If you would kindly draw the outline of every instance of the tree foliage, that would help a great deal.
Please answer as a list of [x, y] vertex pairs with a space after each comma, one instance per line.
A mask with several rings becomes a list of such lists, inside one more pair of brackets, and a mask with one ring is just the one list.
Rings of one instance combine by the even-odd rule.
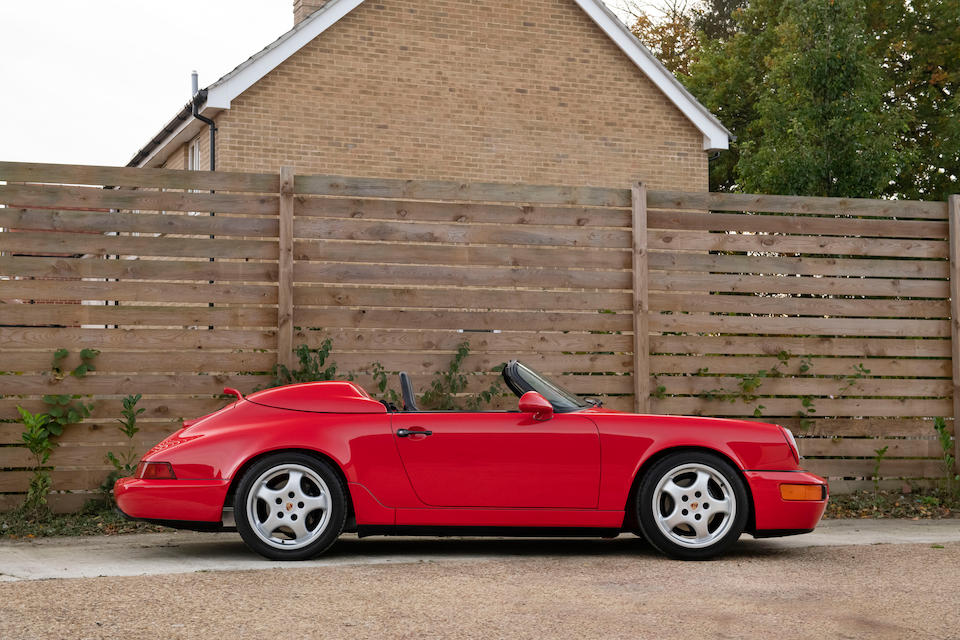
[[[703, 0], [675, 15], [664, 11], [644, 13], [648, 24], [638, 18], [635, 32], [657, 55], [666, 55], [679, 80], [737, 136], [730, 149], [711, 161], [711, 190], [743, 190], [776, 193], [941, 199], [960, 190], [960, 103], [957, 99], [960, 77], [960, 0], [751, 0]], [[679, 64], [668, 45], [677, 32], [676, 24], [693, 30]]]
[[902, 153], [899, 136], [905, 122], [901, 105], [885, 103], [880, 61], [870, 54], [870, 37], [864, 25], [866, 8], [861, 0], [830, 0], [826, 2], [803, 0], [786, 0], [780, 9], [773, 47], [764, 60], [765, 81], [757, 92], [756, 115], [749, 138], [743, 142], [735, 176], [743, 191], [820, 196], [870, 197], [884, 193], [897, 176]]

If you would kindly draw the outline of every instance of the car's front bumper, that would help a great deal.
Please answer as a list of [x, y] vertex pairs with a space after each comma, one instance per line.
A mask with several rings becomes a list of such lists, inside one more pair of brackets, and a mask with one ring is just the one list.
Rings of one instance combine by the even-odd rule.
[[115, 483], [114, 492], [117, 506], [126, 515], [132, 518], [159, 521], [213, 523], [220, 523], [225, 500], [230, 484], [230, 480], [152, 480], [132, 478], [122, 478]]
[[[828, 486], [825, 479], [805, 471], [790, 472], [776, 471], [745, 471], [745, 475], [754, 499], [755, 528], [754, 535], [758, 537], [770, 537], [809, 532], [814, 529], [824, 513], [828, 497]], [[784, 500], [781, 495], [781, 485], [812, 485], [823, 487], [822, 500]]]

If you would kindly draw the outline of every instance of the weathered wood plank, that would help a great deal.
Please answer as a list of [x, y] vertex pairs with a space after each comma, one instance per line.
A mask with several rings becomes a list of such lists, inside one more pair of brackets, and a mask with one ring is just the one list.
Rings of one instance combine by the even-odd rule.
[[902, 439], [884, 438], [880, 439], [868, 438], [798, 438], [798, 447], [802, 456], [833, 457], [874, 457], [878, 448], [887, 447], [885, 457], [890, 458], [937, 458], [941, 456], [942, 452], [937, 441], [932, 439]]
[[[753, 393], [763, 395], [783, 396], [846, 397], [951, 397], [951, 381], [944, 379], [844, 379], [805, 377], [767, 377], [762, 379], [758, 387]], [[740, 378], [707, 374], [696, 376], [658, 376], [655, 381], [664, 388], [663, 393], [669, 395], [685, 395], [738, 393]], [[853, 374], [852, 368], [843, 373]]]
[[650, 228], [683, 230], [728, 231], [760, 233], [805, 234], [811, 235], [901, 238], [928, 238], [945, 239], [948, 233], [947, 223], [939, 221], [926, 221], [812, 217], [807, 216], [760, 215], [686, 212], [671, 210], [651, 210], [650, 215]]
[[[651, 370], [657, 374], [684, 374], [693, 375], [706, 369], [709, 374], [754, 374], [760, 371], [771, 371], [775, 368], [785, 375], [801, 375], [854, 376], [858, 366], [862, 366], [869, 371], [871, 376], [879, 376], [948, 378], [950, 374], [950, 361], [946, 359], [904, 359], [849, 357], [812, 357], [808, 359], [794, 356], [786, 364], [782, 363], [774, 356], [732, 356], [673, 355], [669, 356], [651, 356]], [[809, 366], [809, 370], [801, 372], [801, 368]], [[835, 389], [839, 389], [841, 383], [835, 383]]]
[[603, 269], [618, 270], [631, 268], [631, 258], [629, 250], [611, 250], [593, 247], [588, 248], [572, 247], [537, 247], [533, 246], [515, 247], [438, 244], [408, 244], [392, 242], [297, 240], [295, 244], [295, 260], [318, 260], [332, 262], [358, 262], [398, 264], [406, 266], [413, 264], [432, 264], [525, 267], [573, 267], [583, 269]]
[[[294, 287], [294, 301], [297, 306], [327, 306], [372, 308], [377, 307], [432, 308], [464, 309], [541, 310], [559, 311], [564, 310], [591, 310], [605, 309], [621, 312], [629, 312], [631, 308], [631, 297], [629, 293], [616, 291], [578, 292], [502, 289], [458, 288], [386, 287], [353, 287], [330, 285], [303, 285]], [[0, 283], [0, 293], [4, 289]]]
[[914, 300], [802, 297], [775, 295], [767, 296], [751, 294], [721, 295], [706, 295], [695, 293], [653, 292], [650, 296], [650, 303], [655, 312], [663, 311], [713, 312], [814, 316], [859, 317], [888, 317], [943, 318], [949, 317], [949, 302], [945, 300]]
[[295, 216], [400, 221], [429, 221], [453, 223], [478, 223], [512, 225], [552, 225], [582, 227], [598, 226], [605, 227], [630, 227], [632, 213], [627, 209], [579, 207], [561, 207], [502, 204], [444, 203], [340, 198], [317, 198], [299, 196], [295, 203]]
[[[138, 435], [143, 441], [154, 443], [170, 432], [171, 426], [181, 418], [189, 418], [209, 414], [226, 405], [228, 401], [213, 397], [202, 398], [182, 396], [176, 397], [152, 397], [145, 395], [136, 406], [146, 410], [139, 418], [140, 431]], [[122, 398], [99, 396], [93, 399], [93, 408], [90, 420], [78, 425], [73, 425], [56, 439], [61, 443], [125, 443], [127, 439], [119, 429], [119, 425], [115, 420], [121, 416]], [[18, 418], [17, 406], [21, 406], [31, 412], [45, 411], [47, 407], [40, 398], [0, 398], [0, 419]], [[21, 433], [24, 426], [20, 423], [0, 424], [0, 444], [21, 443]]]
[[649, 232], [651, 250], [680, 250], [754, 252], [819, 255], [824, 256], [885, 256], [905, 258], [946, 258], [948, 254], [947, 242], [937, 240], [906, 240], [809, 236], [727, 234], [690, 231], [679, 231], [654, 229]]
[[650, 405], [650, 330], [650, 307], [647, 239], [648, 220], [647, 215], [647, 187], [643, 182], [633, 185], [632, 190], [633, 208], [632, 206], [633, 256], [632, 272], [633, 276], [633, 331], [634, 339], [633, 352], [634, 394], [634, 411], [638, 413], [649, 413]]
[[[827, 417], [873, 416], [880, 417], [919, 417], [945, 415], [952, 409], [952, 400], [946, 399], [818, 399], [816, 403], [816, 415]], [[685, 415], [722, 416], [752, 416], [757, 406], [763, 405], [762, 416], [773, 416], [795, 417], [802, 406], [799, 398], [761, 398], [752, 403], [719, 401], [690, 397], [667, 397], [653, 400], [654, 413], [669, 413]]]
[[650, 330], [662, 332], [781, 334], [894, 337], [927, 337], [944, 338], [950, 335], [949, 321], [943, 320], [907, 319], [841, 318], [754, 316], [712, 315], [699, 313], [672, 315], [653, 314], [650, 318]]
[[294, 266], [294, 278], [299, 283], [362, 284], [385, 285], [421, 285], [428, 283], [438, 286], [575, 288], [629, 290], [632, 285], [632, 274], [628, 271], [611, 271], [564, 269], [550, 269], [466, 266], [432, 266], [414, 265], [390, 268], [383, 265], [298, 262]]
[[317, 239], [330, 240], [386, 241], [412, 243], [494, 244], [574, 247], [629, 248], [631, 241], [629, 229], [542, 227], [519, 225], [509, 226], [459, 223], [407, 222], [304, 218], [297, 218], [294, 225], [295, 236], [301, 240]]
[[99, 166], [10, 162], [0, 162], [0, 181], [88, 185], [104, 185], [129, 187], [204, 190], [218, 190], [243, 192], [276, 193], [279, 188], [277, 176], [272, 174], [196, 171]]
[[947, 279], [948, 275], [948, 262], [942, 259], [928, 260], [913, 260], [889, 258], [873, 259], [855, 257], [831, 258], [754, 255], [736, 255], [670, 251], [652, 251], [650, 258], [651, 269], [666, 271], [686, 271], [723, 273], [838, 276]]
[[937, 280], [866, 278], [773, 276], [753, 276], [726, 274], [712, 274], [663, 272], [653, 271], [651, 275], [651, 289], [655, 291], [682, 291], [797, 294], [916, 297], [939, 298], [949, 298], [949, 282]]
[[[799, 418], [779, 418], [776, 423], [791, 429], [800, 438], [808, 436], [883, 437], [929, 437], [935, 433], [932, 418], [875, 418], [844, 418], [806, 419], [801, 426]], [[948, 425], [953, 422], [948, 420]]]
[[66, 232], [40, 231], [32, 232], [0, 233], [0, 250], [15, 254], [84, 254], [100, 256], [154, 256], [177, 257], [236, 258], [267, 260], [276, 260], [278, 251], [276, 240], [250, 240], [235, 238], [228, 239], [140, 237], [134, 236], [111, 236], [95, 234]]
[[536, 204], [552, 204], [576, 206], [630, 207], [630, 190], [590, 187], [542, 186], [533, 185], [494, 183], [468, 183], [458, 182], [346, 177], [342, 176], [309, 176], [297, 175], [294, 189], [298, 195], [313, 195], [420, 200], [491, 202], [496, 203], [508, 202]]
[[869, 357], [905, 357], [950, 358], [950, 341], [938, 339], [894, 339], [858, 338], [727, 336], [651, 336], [651, 353], [682, 353], [748, 355], [765, 354], [772, 356], [785, 351], [795, 356], [810, 355]]
[[278, 287], [277, 330], [277, 364], [293, 371], [295, 361], [293, 349], [294, 277], [294, 171], [292, 167], [286, 166], [280, 169], [279, 237]]
[[485, 330], [502, 330], [519, 327], [532, 331], [545, 330], [552, 331], [561, 330], [632, 331], [632, 314], [533, 312], [492, 311], [485, 313], [478, 313], [470, 311], [423, 310], [406, 310], [297, 308], [294, 312], [294, 324], [301, 327], [400, 328]]
[[8, 304], [3, 306], [0, 322], [9, 325], [58, 325], [66, 327], [76, 327], [82, 325], [173, 326], [221, 326], [241, 328], [246, 327], [274, 327], [276, 322], [276, 310], [271, 308], [172, 306], [166, 307], [35, 304]]
[[[96, 358], [97, 371], [110, 373], [151, 372], [161, 373], [168, 372], [205, 372], [270, 371], [276, 361], [276, 353], [248, 352], [244, 353], [200, 352], [180, 352], [171, 350], [164, 352], [104, 351]], [[34, 351], [4, 351], [0, 357], [0, 365], [6, 371], [42, 373], [50, 370], [52, 349], [48, 352]], [[76, 352], [62, 363], [69, 370], [80, 364]], [[0, 380], [0, 389], [4, 383]]]
[[0, 276], [11, 276], [60, 279], [79, 278], [103, 278], [136, 280], [233, 281], [248, 283], [264, 282], [275, 283], [277, 275], [277, 264], [272, 262], [261, 263], [253, 262], [232, 262], [200, 260], [107, 260], [99, 258], [58, 258], [0, 256]]
[[96, 300], [152, 302], [213, 303], [226, 304], [277, 304], [277, 286], [261, 285], [194, 283], [158, 283], [115, 281], [2, 280], [0, 284], [0, 300], [32, 300], [55, 301]]
[[[849, 459], [845, 460], [837, 459], [826, 459], [806, 458], [802, 461], [804, 467], [814, 473], [829, 478], [872, 478], [874, 471], [874, 463], [872, 459], [865, 460]], [[880, 478], [937, 478], [943, 475], [942, 467], [939, 461], [933, 460], [921, 460], [885, 459], [880, 463], [879, 474]]]
[[[499, 333], [485, 332], [459, 332], [455, 330], [415, 329], [365, 329], [345, 327], [341, 328], [329, 328], [322, 331], [298, 331], [295, 335], [295, 343], [306, 344], [313, 348], [318, 347], [324, 338], [330, 337], [336, 348], [344, 350], [365, 350], [377, 354], [383, 351], [454, 351], [464, 341], [468, 341], [472, 352], [493, 352], [522, 359], [529, 353], [546, 353], [562, 351], [578, 353], [605, 352], [630, 353], [633, 343], [632, 336], [627, 334], [595, 334], [587, 332], [563, 332], [555, 331], [543, 332], [507, 330]], [[0, 339], [4, 335], [0, 328]]]
[[216, 216], [166, 213], [162, 214], [115, 212], [106, 213], [100, 212], [39, 210], [7, 207], [0, 209], [0, 227], [21, 230], [52, 230], [66, 232], [126, 232], [189, 235], [215, 235], [219, 236], [276, 238], [278, 231], [277, 218], [254, 217], [224, 214]]
[[[51, 509], [55, 513], [73, 513], [78, 511], [83, 507], [86, 502], [92, 498], [97, 497], [96, 492], [69, 493], [53, 493], [48, 498], [48, 503]], [[0, 512], [8, 511], [13, 509], [23, 502], [24, 494], [11, 494], [9, 495], [0, 495]], [[106, 476], [106, 470], [102, 475]]]
[[[953, 415], [955, 420], [960, 419], [960, 195], [953, 195], [949, 198], [950, 258], [951, 335], [952, 347]], [[954, 437], [954, 453], [955, 471], [960, 472], [960, 437]]]
[[219, 395], [225, 386], [233, 387], [246, 394], [270, 381], [269, 376], [241, 375], [161, 374], [114, 375], [98, 372], [80, 379], [66, 378], [58, 383], [51, 381], [48, 375], [2, 376], [3, 395], [80, 394], [106, 395], [145, 391], [158, 395], [174, 395], [178, 394], [201, 395]]
[[690, 193], [670, 191], [651, 191], [648, 195], [648, 208], [752, 212], [759, 211], [772, 213], [841, 215], [889, 218], [947, 219], [947, 212], [945, 202], [834, 198], [721, 193]]
[[920, 488], [938, 487], [942, 485], [942, 478], [908, 478], [882, 479], [875, 485], [874, 480], [850, 480], [835, 478], [829, 481], [830, 495], [843, 495], [861, 491], [873, 492], [877, 487], [881, 490], [906, 491], [914, 491]]
[[100, 210], [117, 209], [152, 211], [219, 212], [266, 215], [276, 213], [278, 206], [277, 195], [253, 195], [229, 193], [208, 193], [126, 190], [107, 190], [98, 188], [22, 185], [9, 184], [0, 186], [0, 202], [17, 207], [62, 209], [67, 208]]
[[70, 345], [72, 349], [94, 348], [102, 350], [115, 349], [146, 351], [157, 351], [196, 350], [200, 351], [246, 349], [276, 349], [275, 330], [203, 329], [181, 329], [177, 330], [124, 328], [34, 328], [0, 327], [0, 344], [5, 345], [4, 351], [25, 350], [38, 350], [48, 353], [62, 345]]

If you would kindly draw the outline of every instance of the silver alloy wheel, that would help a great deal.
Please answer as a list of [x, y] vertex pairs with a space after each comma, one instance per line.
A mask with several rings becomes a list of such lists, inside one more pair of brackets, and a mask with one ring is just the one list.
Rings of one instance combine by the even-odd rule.
[[662, 476], [653, 493], [652, 502], [653, 519], [662, 533], [672, 542], [685, 547], [695, 549], [707, 547], [723, 539], [730, 529], [736, 517], [737, 501], [733, 490], [726, 478], [717, 470], [707, 465], [696, 463], [678, 465]]
[[326, 528], [330, 520], [331, 505], [329, 488], [317, 472], [310, 468], [299, 464], [282, 464], [273, 467], [262, 474], [254, 481], [246, 497], [246, 515], [253, 531], [266, 544], [281, 549], [299, 549], [313, 542]]

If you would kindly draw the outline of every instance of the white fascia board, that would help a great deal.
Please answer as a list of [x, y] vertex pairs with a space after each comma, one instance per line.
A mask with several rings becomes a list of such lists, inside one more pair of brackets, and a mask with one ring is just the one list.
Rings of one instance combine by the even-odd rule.
[[607, 7], [603, 5], [602, 0], [574, 0], [594, 21], [695, 126], [704, 136], [703, 147], [705, 151], [715, 151], [728, 149], [731, 133], [683, 87], [670, 71], [666, 69]]
[[219, 80], [208, 88], [206, 106], [217, 109], [229, 109], [233, 100], [274, 69], [361, 4], [365, 0], [332, 0], [312, 16], [304, 20], [285, 36], [283, 40], [265, 51], [260, 57], [256, 56]]
[[[175, 149], [196, 137], [206, 125], [191, 115], [188, 119], [182, 123], [147, 156], [137, 165], [141, 168], [151, 168], [159, 167], [168, 159]], [[216, 109], [202, 108], [201, 114], [211, 119], [222, 110]]]

